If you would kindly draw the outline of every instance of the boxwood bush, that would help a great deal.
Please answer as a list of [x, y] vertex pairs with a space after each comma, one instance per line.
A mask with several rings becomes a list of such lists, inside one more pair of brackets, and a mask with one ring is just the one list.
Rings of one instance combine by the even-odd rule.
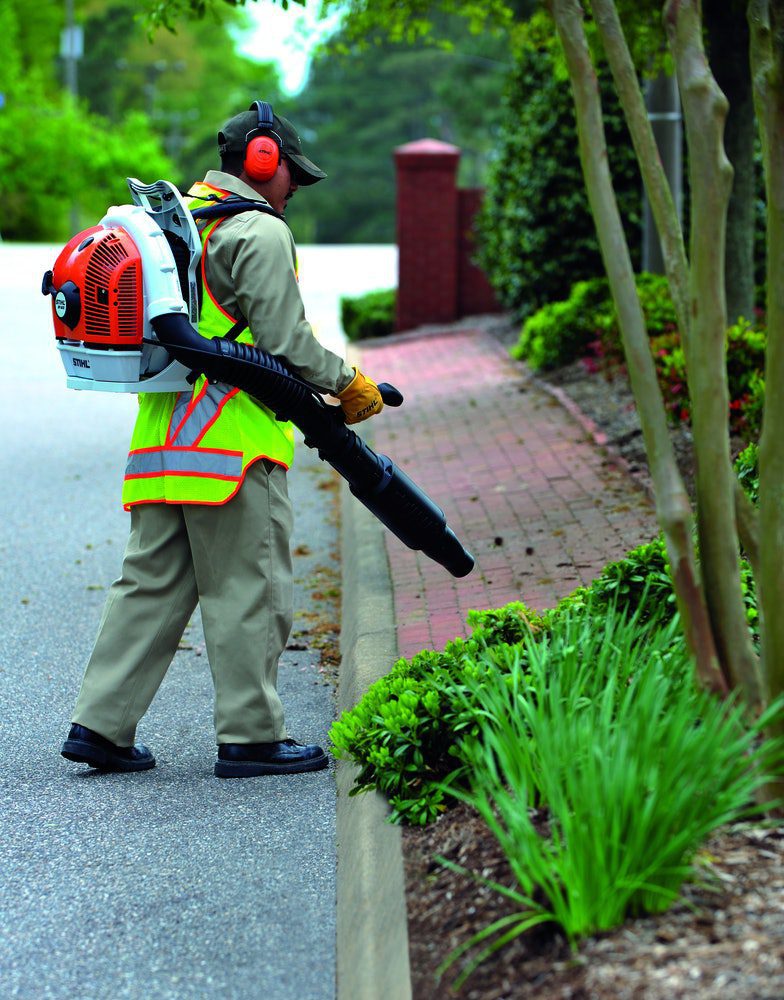
[[[537, 44], [529, 42], [517, 52], [508, 85], [496, 159], [492, 167], [483, 204], [477, 220], [478, 260], [502, 304], [524, 319], [545, 303], [566, 299], [574, 282], [604, 274], [578, 155], [578, 144], [573, 102], [568, 80], [558, 75], [552, 30], [542, 32]], [[641, 184], [637, 164], [622, 113], [607, 70], [600, 67], [599, 76], [610, 165], [635, 267], [639, 266], [641, 199]]]
[[[525, 361], [536, 370], [547, 370], [567, 364], [584, 355], [591, 344], [596, 342], [604, 356], [619, 360], [622, 356], [621, 337], [608, 280], [602, 277], [575, 283], [567, 300], [552, 302], [542, 307], [523, 324], [519, 341], [512, 350], [513, 356]], [[666, 277], [642, 272], [635, 280], [650, 337], [665, 335], [676, 329], [675, 315]]]
[[374, 337], [382, 337], [391, 334], [395, 328], [396, 289], [374, 291], [355, 297], [344, 296], [340, 300], [341, 323], [346, 337], [351, 341]]

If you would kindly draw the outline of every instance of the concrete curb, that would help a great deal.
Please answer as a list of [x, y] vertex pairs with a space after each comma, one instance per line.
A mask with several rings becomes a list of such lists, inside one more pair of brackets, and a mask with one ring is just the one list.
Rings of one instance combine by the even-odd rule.
[[[386, 822], [389, 810], [386, 798], [375, 790], [349, 798], [357, 767], [341, 760], [337, 765], [337, 1000], [410, 1000], [411, 992], [401, 829]], [[351, 494], [343, 480], [341, 502], [342, 617], [341, 640], [342, 657], [338, 695], [338, 713], [352, 707], [377, 678], [388, 672], [398, 655], [392, 588], [382, 526]]]

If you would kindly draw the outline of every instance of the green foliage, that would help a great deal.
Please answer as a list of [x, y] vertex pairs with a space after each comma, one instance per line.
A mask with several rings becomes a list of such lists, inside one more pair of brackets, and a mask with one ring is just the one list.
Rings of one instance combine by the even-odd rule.
[[[607, 279], [600, 277], [575, 283], [566, 301], [556, 301], [545, 305], [524, 322], [518, 344], [511, 350], [514, 356], [525, 361], [536, 370], [546, 370], [566, 364], [585, 354], [591, 343], [600, 342], [603, 354], [621, 357], [621, 338], [614, 306]], [[660, 275], [643, 273], [636, 276], [636, 284], [641, 305], [651, 337], [675, 329], [675, 316], [666, 278]]]
[[432, 821], [445, 809], [446, 787], [466, 776], [458, 756], [460, 739], [475, 725], [471, 712], [455, 696], [470, 676], [487, 674], [488, 666], [479, 663], [477, 654], [485, 645], [480, 633], [467, 641], [457, 640], [447, 644], [442, 653], [423, 651], [409, 660], [400, 659], [389, 674], [374, 683], [355, 707], [341, 715], [331, 728], [330, 735], [335, 756], [352, 757], [360, 767], [353, 794], [375, 787], [386, 794], [390, 802], [393, 820], [422, 825]]
[[[675, 613], [663, 544], [659, 539], [630, 553], [627, 559], [608, 565], [590, 588], [579, 588], [553, 608], [540, 614], [530, 610], [521, 602], [514, 602], [500, 609], [469, 612], [470, 638], [448, 642], [442, 652], [422, 651], [409, 660], [399, 659], [389, 674], [374, 683], [357, 705], [335, 723], [330, 734], [336, 756], [352, 757], [361, 768], [355, 792], [376, 786], [389, 797], [394, 819], [416, 824], [431, 822], [445, 807], [445, 787], [465, 781], [465, 770], [459, 758], [461, 739], [475, 727], [475, 720], [461, 699], [468, 678], [504, 668], [507, 649], [518, 649], [525, 636], [548, 636], [566, 615], [583, 615], [588, 621], [602, 620], [611, 606], [619, 606], [644, 621], [655, 611], [663, 622]], [[652, 577], [647, 591], [640, 581], [643, 572]]]
[[737, 457], [734, 467], [740, 483], [746, 494], [755, 506], [759, 504], [759, 461], [758, 446], [756, 442], [751, 442]]
[[608, 300], [609, 294], [607, 278], [594, 278], [575, 283], [567, 300], [553, 302], [543, 306], [524, 322], [518, 344], [512, 350], [513, 357], [526, 361], [534, 370], [546, 370], [561, 366], [584, 354], [590, 343], [600, 338], [604, 328], [609, 324], [612, 306]]
[[237, 51], [237, 40], [250, 19], [244, 11], [224, 4], [208, 19], [179, 23], [176, 33], [164, 31], [146, 32], [134, 0], [114, 0], [93, 10], [84, 20], [85, 54], [80, 63], [80, 96], [84, 98], [92, 111], [114, 122], [131, 111], [145, 113], [173, 165], [172, 181], [185, 188], [211, 168], [219, 167], [216, 133], [226, 119], [247, 108], [254, 98], [268, 99], [283, 115], [288, 112], [280, 105], [281, 87], [276, 66], [244, 56]]
[[[224, 13], [227, 7], [236, 8], [244, 5], [245, 0], [143, 0], [143, 7], [150, 32], [162, 27], [173, 33], [181, 27], [182, 23], [189, 20], [214, 19]], [[306, 0], [279, 0], [282, 9], [287, 10], [291, 2], [302, 7], [306, 6]], [[274, 3], [278, 0], [267, 0]]]
[[[577, 618], [563, 619], [561, 632], [546, 643], [528, 638], [508, 672], [468, 682], [465, 700], [479, 710], [480, 732], [463, 748], [471, 777], [470, 791], [459, 795], [477, 808], [506, 855], [518, 885], [514, 888], [489, 883], [520, 908], [473, 937], [448, 959], [441, 970], [473, 948], [475, 952], [454, 985], [458, 987], [478, 964], [509, 940], [538, 923], [555, 921], [573, 944], [582, 936], [616, 927], [629, 916], [663, 911], [676, 899], [683, 882], [694, 874], [694, 862], [702, 842], [718, 827], [761, 812], [762, 790], [784, 762], [784, 739], [761, 741], [762, 729], [784, 710], [782, 699], [754, 726], [746, 727], [741, 705], [721, 702], [694, 687], [683, 647], [672, 644], [678, 624], [663, 629], [612, 611], [601, 630]], [[547, 809], [547, 822], [535, 811], [543, 804]]]
[[395, 326], [396, 289], [389, 289], [370, 292], [356, 297], [345, 296], [340, 299], [340, 307], [341, 323], [347, 338], [352, 341], [373, 337], [383, 337], [392, 333]]
[[110, 204], [129, 200], [125, 178], [132, 174], [149, 182], [163, 176], [184, 187], [218, 161], [215, 137], [221, 121], [248, 105], [252, 97], [264, 96], [274, 101], [279, 91], [278, 76], [271, 66], [238, 56], [230, 29], [236, 29], [244, 15], [224, 5], [222, 17], [209, 23], [183, 27], [179, 33], [148, 40], [133, 0], [114, 0], [77, 7], [77, 17], [84, 30], [85, 50], [78, 67], [79, 101], [63, 90], [59, 46], [65, 8], [59, 0], [42, 0], [34, 5], [18, 0], [9, 0], [0, 6], [0, 28], [5, 46], [0, 71], [0, 89], [6, 100], [0, 112], [0, 179], [6, 206], [0, 226], [4, 239], [57, 241], [72, 235], [71, 204], [73, 200], [81, 226], [94, 225]]
[[[458, 15], [466, 20], [470, 31], [476, 35], [495, 29], [508, 29], [515, 15], [517, 4], [496, 0], [481, 2], [474, 0], [447, 0], [443, 3], [433, 3], [428, 0], [350, 0], [324, 0], [324, 9], [338, 8], [346, 12], [347, 42], [356, 45], [366, 45], [369, 38], [381, 31], [390, 42], [412, 44], [438, 36], [442, 25], [438, 15], [443, 12]], [[524, 1], [522, 7], [532, 6]]]
[[579, 588], [561, 602], [558, 607], [563, 612], [579, 603], [586, 604], [589, 598], [594, 611], [599, 612], [615, 607], [630, 615], [636, 614], [643, 623], [654, 614], [662, 623], [675, 616], [677, 610], [664, 537], [660, 535], [651, 542], [642, 544], [617, 561], [607, 564], [588, 588]]
[[[749, 442], [758, 438], [761, 428], [765, 389], [764, 376], [766, 329], [759, 324], [754, 325], [742, 318], [727, 330], [726, 345], [729, 403], [729, 421], [731, 432]], [[674, 420], [690, 420], [690, 406], [686, 376], [686, 363], [679, 336], [677, 332], [653, 338], [651, 344], [666, 408]]]
[[[66, 98], [53, 102], [40, 94], [26, 94], [15, 91], [8, 106], [0, 115], [0, 176], [7, 191], [1, 230], [5, 239], [28, 241], [60, 240], [71, 236], [70, 213], [72, 199], [77, 208], [81, 226], [93, 225], [104, 215], [108, 205], [129, 200], [125, 177], [137, 175], [148, 181], [171, 175], [172, 164], [162, 152], [143, 114], [131, 114], [115, 125], [87, 112]], [[30, 121], [47, 121], [47, 128], [30, 128]], [[58, 156], [56, 150], [67, 151]]]
[[[607, 565], [589, 587], [578, 588], [552, 608], [539, 613], [516, 601], [498, 609], [469, 611], [470, 637], [449, 642], [441, 652], [424, 650], [409, 660], [399, 659], [389, 674], [374, 683], [354, 708], [343, 713], [330, 732], [335, 756], [353, 759], [361, 768], [353, 794], [375, 786], [390, 798], [393, 820], [414, 824], [427, 824], [446, 808], [450, 797], [466, 786], [467, 771], [463, 755], [464, 740], [476, 735], [479, 706], [472, 701], [473, 684], [493, 675], [508, 676], [514, 663], [525, 663], [533, 647], [569, 646], [568, 636], [578, 627], [585, 633], [574, 649], [587, 662], [601, 655], [601, 639], [606, 633], [606, 622], [620, 616], [634, 622], [639, 635], [680, 657], [675, 647], [682, 642], [664, 541], [661, 536], [630, 551], [626, 557]], [[747, 618], [757, 642], [758, 623], [756, 593], [750, 568], [743, 560], [741, 575]]]
[[[498, 155], [491, 173], [484, 204], [478, 220], [479, 261], [502, 303], [526, 318], [543, 304], [565, 299], [575, 282], [604, 274], [581, 171], [572, 98], [568, 84], [556, 77], [553, 38], [550, 30], [542, 30], [537, 46], [525, 45], [518, 52], [505, 97]], [[635, 261], [639, 255], [640, 182], [637, 165], [621, 111], [605, 70], [599, 71], [609, 156], [621, 212]]]

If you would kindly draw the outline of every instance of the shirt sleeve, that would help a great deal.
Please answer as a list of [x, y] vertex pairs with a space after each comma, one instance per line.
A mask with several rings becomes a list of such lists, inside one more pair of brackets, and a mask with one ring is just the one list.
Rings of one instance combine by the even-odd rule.
[[293, 237], [284, 222], [258, 211], [241, 220], [231, 250], [231, 276], [237, 303], [248, 321], [255, 345], [282, 359], [296, 372], [325, 392], [335, 393], [343, 390], [354, 377], [354, 371], [343, 359], [320, 344], [306, 318], [296, 273], [296, 252]]

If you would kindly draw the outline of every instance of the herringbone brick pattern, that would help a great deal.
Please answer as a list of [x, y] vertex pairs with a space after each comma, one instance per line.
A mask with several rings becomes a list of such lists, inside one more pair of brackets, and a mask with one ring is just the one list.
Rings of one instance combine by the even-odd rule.
[[417, 336], [412, 334], [363, 346], [361, 368], [377, 381], [391, 381], [405, 394], [405, 404], [398, 410], [387, 408], [372, 424], [375, 450], [388, 455], [443, 508], [451, 527], [476, 558], [474, 571], [463, 579], [453, 579], [444, 569], [387, 534], [387, 545], [393, 585], [400, 654], [409, 657], [422, 648], [441, 649], [447, 640], [468, 634], [465, 617], [470, 609], [497, 607], [517, 599], [536, 609], [550, 607], [580, 584], [588, 584], [605, 565], [658, 533], [653, 508], [646, 494], [594, 442], [579, 422], [528, 376], [524, 367], [512, 360], [498, 342], [480, 330], [461, 330]]

